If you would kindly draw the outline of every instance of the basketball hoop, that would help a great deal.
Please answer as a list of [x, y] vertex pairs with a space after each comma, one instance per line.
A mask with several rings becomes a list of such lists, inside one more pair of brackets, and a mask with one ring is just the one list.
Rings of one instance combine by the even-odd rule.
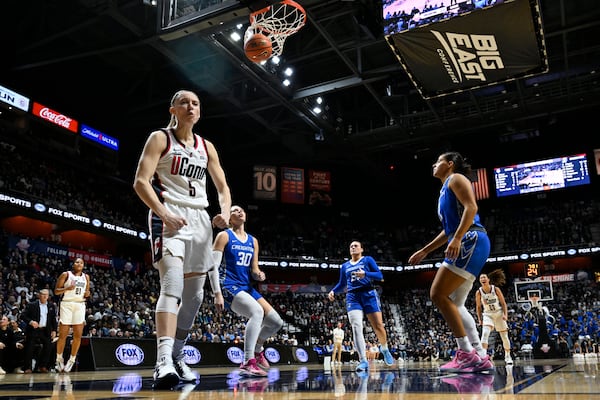
[[541, 299], [537, 296], [531, 296], [528, 298], [531, 304], [532, 308], [540, 308], [539, 305], [539, 299]]
[[306, 13], [302, 6], [292, 0], [283, 0], [280, 2], [266, 7], [250, 14], [249, 18], [250, 24], [246, 31], [244, 38], [244, 43], [256, 33], [260, 33], [268, 37], [272, 43], [272, 56], [282, 54], [285, 40], [304, 26], [306, 22]]

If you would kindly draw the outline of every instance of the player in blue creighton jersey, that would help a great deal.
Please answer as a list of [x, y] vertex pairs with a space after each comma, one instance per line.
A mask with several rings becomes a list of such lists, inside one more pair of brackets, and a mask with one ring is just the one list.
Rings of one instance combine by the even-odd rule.
[[216, 254], [221, 254], [225, 261], [221, 271], [222, 291], [225, 302], [235, 313], [248, 319], [246, 324], [244, 336], [244, 360], [240, 368], [240, 375], [248, 377], [265, 377], [270, 366], [264, 354], [263, 343], [283, 326], [283, 321], [277, 312], [251, 284], [251, 279], [262, 282], [266, 278], [264, 272], [259, 269], [258, 259], [259, 249], [259, 243], [257, 239], [245, 231], [246, 213], [242, 207], [236, 205], [231, 207], [230, 218], [230, 228], [217, 234], [214, 242], [213, 249]]
[[456, 339], [459, 350], [452, 361], [439, 368], [446, 372], [482, 372], [492, 370], [493, 366], [480, 341], [474, 318], [465, 307], [465, 302], [476, 278], [482, 269], [490, 253], [490, 241], [478, 215], [478, 208], [470, 180], [466, 177], [471, 173], [471, 167], [458, 152], [447, 152], [439, 156], [433, 167], [433, 176], [442, 181], [437, 210], [443, 229], [432, 241], [410, 256], [408, 263], [417, 265], [431, 252], [445, 245], [445, 259], [436, 274], [430, 289], [430, 297], [441, 313]]
[[[188, 382], [196, 381], [197, 377], [186, 364], [183, 351], [184, 345], [204, 297], [203, 287], [208, 276], [215, 296], [215, 304], [218, 310], [224, 306], [220, 294], [218, 268], [212, 249], [213, 227], [227, 228], [231, 205], [231, 196], [216, 148], [211, 142], [193, 132], [193, 128], [200, 118], [200, 101], [195, 93], [180, 89], [172, 98], [169, 110], [171, 118], [167, 128], [154, 131], [148, 137], [139, 161], [133, 186], [138, 196], [149, 208], [150, 239], [154, 267], [158, 269], [160, 278], [160, 292], [155, 309], [157, 346], [157, 358], [154, 376], [154, 389], [170, 389], [181, 381]], [[206, 209], [209, 205], [207, 191], [207, 174], [217, 189], [220, 212], [211, 219]]]
[[394, 364], [394, 359], [388, 348], [387, 335], [383, 321], [379, 296], [373, 285], [373, 281], [383, 281], [383, 275], [375, 261], [371, 256], [363, 256], [363, 248], [360, 241], [352, 241], [349, 247], [351, 259], [343, 264], [341, 268], [339, 281], [328, 294], [329, 301], [334, 301], [336, 293], [340, 293], [346, 289], [346, 306], [348, 316], [352, 329], [355, 348], [359, 355], [360, 361], [356, 369], [359, 372], [368, 370], [369, 366], [366, 355], [366, 346], [363, 331], [363, 319], [365, 313], [377, 337], [386, 365], [390, 366]]

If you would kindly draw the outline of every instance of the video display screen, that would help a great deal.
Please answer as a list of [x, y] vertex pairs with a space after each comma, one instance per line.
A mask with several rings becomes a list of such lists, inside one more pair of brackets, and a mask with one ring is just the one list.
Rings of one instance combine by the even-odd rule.
[[590, 179], [586, 154], [578, 154], [576, 155], [553, 158], [519, 164], [503, 167], [494, 168], [495, 186], [497, 196], [499, 197], [558, 189], [581, 185], [590, 184]]
[[474, 10], [501, 4], [505, 0], [451, 0], [441, 1], [419, 0], [383, 0], [383, 12], [384, 34], [388, 35], [419, 27], [419, 26], [452, 18]]

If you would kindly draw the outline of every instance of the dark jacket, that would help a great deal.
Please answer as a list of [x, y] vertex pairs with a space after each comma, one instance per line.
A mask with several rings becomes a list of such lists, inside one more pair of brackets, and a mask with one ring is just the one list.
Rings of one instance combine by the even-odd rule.
[[[40, 301], [38, 300], [27, 304], [26, 308], [21, 314], [21, 319], [26, 325], [25, 332], [25, 336], [34, 329], [30, 324], [31, 320], [32, 321], [40, 322]], [[48, 300], [48, 307], [47, 324], [46, 326], [48, 334], [53, 331], [57, 331], [58, 324], [57, 319], [57, 312], [56, 305]]]
[[0, 342], [4, 343], [6, 346], [6, 348], [10, 348], [15, 347], [17, 340], [11, 326], [9, 324], [6, 329], [2, 330], [1, 328], [0, 331]]

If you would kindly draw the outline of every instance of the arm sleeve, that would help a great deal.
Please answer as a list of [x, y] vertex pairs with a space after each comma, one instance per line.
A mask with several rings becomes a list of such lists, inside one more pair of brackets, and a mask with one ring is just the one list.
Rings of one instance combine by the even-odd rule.
[[368, 263], [369, 267], [369, 271], [365, 271], [365, 276], [372, 280], [383, 281], [383, 275], [381, 271], [376, 263], [372, 257], [369, 257]]
[[208, 271], [208, 275], [210, 283], [213, 293], [221, 292], [220, 282], [219, 275], [219, 269], [222, 261], [223, 253], [222, 251], [213, 250], [213, 258], [214, 264], [212, 269]]
[[343, 265], [340, 270], [340, 277], [338, 282], [332, 289], [333, 293], [338, 293], [342, 291], [346, 286], [345, 272], [346, 270], [345, 266]]
[[214, 265], [212, 269], [208, 271], [208, 276], [212, 290], [213, 293], [217, 293], [221, 292], [220, 282], [219, 275], [219, 267]]

